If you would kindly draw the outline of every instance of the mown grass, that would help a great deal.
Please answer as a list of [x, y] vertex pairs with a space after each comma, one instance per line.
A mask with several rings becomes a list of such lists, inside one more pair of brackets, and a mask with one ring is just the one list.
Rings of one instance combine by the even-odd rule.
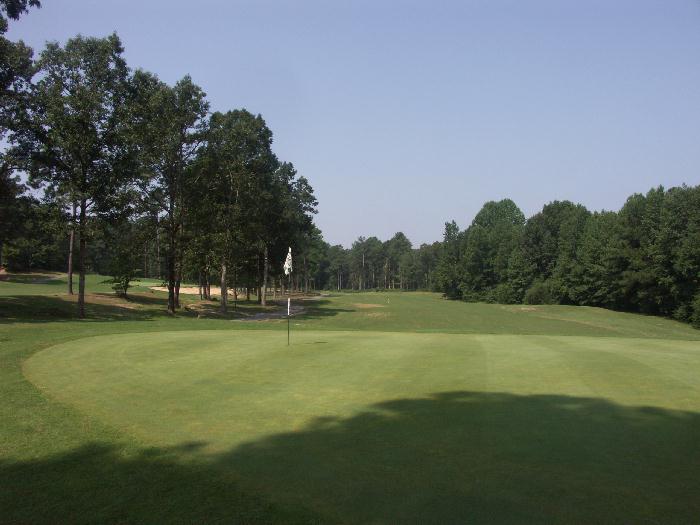
[[[0, 522], [56, 523], [255, 522], [453, 523], [458, 522], [628, 523], [633, 522], [690, 523], [700, 515], [700, 332], [667, 320], [587, 308], [474, 305], [444, 301], [432, 294], [340, 294], [309, 303], [307, 313], [292, 320], [292, 346], [286, 347], [286, 321], [242, 322], [187, 313], [172, 318], [164, 314], [164, 296], [139, 290], [153, 301], [127, 308], [103, 299], [86, 322], [71, 320], [72, 306], [65, 298], [28, 294], [24, 307], [17, 309], [18, 292], [0, 298], [0, 437]], [[71, 310], [31, 315], [31, 309], [43, 301], [60, 301]], [[45, 283], [15, 284], [19, 286], [52, 286]]]

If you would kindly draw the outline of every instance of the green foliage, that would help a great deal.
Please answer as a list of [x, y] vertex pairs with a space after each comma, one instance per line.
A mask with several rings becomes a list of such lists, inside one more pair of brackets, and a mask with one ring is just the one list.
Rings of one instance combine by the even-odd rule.
[[142, 272], [138, 269], [131, 269], [125, 268], [122, 272], [115, 268], [115, 275], [110, 279], [103, 281], [106, 284], [110, 284], [115, 293], [116, 294], [123, 297], [127, 297], [127, 293], [133, 282], [140, 281], [135, 277]]
[[549, 281], [535, 281], [525, 293], [523, 300], [524, 304], [535, 305], [540, 305], [555, 304], [555, 295], [552, 289], [552, 283]]
[[512, 282], [507, 281], [507, 282], [500, 283], [493, 289], [492, 293], [488, 298], [489, 302], [492, 302], [502, 304], [517, 304], [522, 302], [522, 295]]
[[30, 7], [41, 7], [41, 4], [39, 0], [0, 0], [0, 23], [6, 24], [5, 17], [15, 20], [19, 19], [20, 16], [28, 11]]
[[109, 252], [109, 271], [112, 277], [104, 282], [110, 284], [117, 295], [126, 297], [132, 282], [137, 281], [137, 277], [143, 276], [143, 270], [139, 267], [141, 253], [133, 248], [141, 244], [139, 237], [141, 232], [136, 224], [128, 220], [124, 220], [110, 224], [105, 227], [106, 235], [106, 245]]
[[695, 297], [692, 303], [692, 312], [690, 315], [690, 321], [694, 327], [700, 329], [700, 292]]
[[459, 287], [459, 280], [460, 270], [459, 265], [461, 258], [461, 236], [457, 224], [453, 221], [445, 224], [444, 236], [439, 255], [436, 273], [436, 287], [446, 298], [455, 299], [461, 297], [461, 293]]
[[[507, 279], [509, 261], [519, 244], [525, 219], [518, 207], [509, 198], [496, 202], [487, 202], [476, 216], [471, 225], [464, 233], [461, 255], [460, 281], [459, 286], [462, 296], [466, 300], [494, 300], [496, 287]], [[512, 298], [516, 293], [516, 287], [511, 287], [507, 295]], [[496, 295], [503, 296], [503, 289]]]
[[[599, 306], [662, 315], [688, 321], [693, 314], [692, 300], [700, 289], [700, 187], [656, 188], [643, 195], [632, 195], [619, 212], [589, 212], [582, 206], [566, 201], [550, 203], [524, 223], [514, 204], [508, 200], [487, 203], [464, 232], [459, 232], [455, 225], [445, 238], [438, 261], [440, 290], [448, 297], [473, 301], [552, 303]], [[458, 289], [449, 288], [456, 280]]]
[[13, 209], [14, 213], [10, 222], [13, 226], [13, 237], [7, 240], [5, 258], [3, 259], [11, 271], [52, 270], [63, 270], [65, 265], [67, 248], [65, 240], [65, 214], [61, 208], [50, 203], [43, 203], [29, 196], [23, 196], [18, 198]]

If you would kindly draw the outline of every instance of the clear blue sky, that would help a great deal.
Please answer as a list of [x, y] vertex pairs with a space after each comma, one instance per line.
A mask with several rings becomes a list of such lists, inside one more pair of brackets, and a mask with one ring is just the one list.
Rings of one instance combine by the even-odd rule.
[[454, 219], [464, 228], [486, 200], [511, 197], [529, 216], [553, 199], [571, 199], [594, 209], [618, 209], [628, 195], [659, 185], [700, 184], [700, 2], [693, 0], [412, 1], [308, 1], [42, 0], [44, 6], [11, 25], [10, 38], [22, 38], [38, 51], [46, 40], [62, 41], [77, 33], [100, 36], [116, 30], [124, 42], [129, 65], [149, 70], [171, 83], [188, 73], [207, 92], [214, 111], [243, 107], [262, 114], [275, 134], [275, 151], [281, 159], [290, 161], [312, 182], [320, 202], [317, 222], [329, 242], [348, 245], [359, 235], [387, 238], [400, 229], [416, 244], [441, 239], [444, 221]]

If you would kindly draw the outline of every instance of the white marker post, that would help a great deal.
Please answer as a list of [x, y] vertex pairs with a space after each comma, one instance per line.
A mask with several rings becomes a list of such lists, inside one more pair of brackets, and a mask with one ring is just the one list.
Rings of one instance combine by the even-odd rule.
[[283, 267], [285, 275], [289, 277], [288, 295], [288, 310], [287, 314], [288, 324], [288, 347], [290, 344], [290, 326], [291, 304], [291, 275], [293, 267], [292, 262], [292, 258], [291, 247], [290, 247]]

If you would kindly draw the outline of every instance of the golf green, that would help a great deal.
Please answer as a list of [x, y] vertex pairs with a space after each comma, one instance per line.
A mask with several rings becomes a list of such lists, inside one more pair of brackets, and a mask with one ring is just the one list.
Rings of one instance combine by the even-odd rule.
[[331, 520], [365, 522], [548, 521], [690, 522], [700, 516], [700, 356], [697, 341], [548, 335], [503, 335], [314, 330], [296, 330], [290, 347], [286, 347], [286, 332], [278, 330], [220, 330], [141, 333], [92, 337], [54, 346], [35, 354], [24, 363], [24, 374], [47, 395], [128, 434], [146, 446], [177, 448], [180, 460], [206, 462], [235, 476], [240, 485], [276, 503], [306, 507]]

